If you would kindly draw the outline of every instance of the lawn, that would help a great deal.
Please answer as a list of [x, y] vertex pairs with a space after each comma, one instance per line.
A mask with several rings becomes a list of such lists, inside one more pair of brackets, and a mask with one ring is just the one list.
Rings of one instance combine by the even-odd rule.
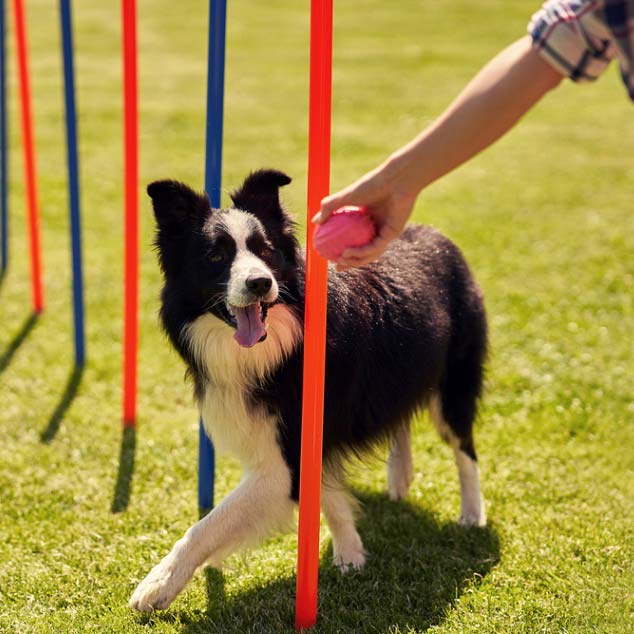
[[[498, 145], [423, 193], [414, 218], [440, 228], [462, 248], [485, 292], [490, 323], [491, 355], [476, 436], [490, 526], [483, 530], [458, 528], [459, 492], [453, 459], [424, 416], [415, 425], [415, 480], [406, 503], [389, 502], [382, 459], [352, 470], [350, 482], [365, 507], [359, 530], [371, 555], [366, 570], [342, 577], [330, 566], [330, 537], [323, 528], [319, 624], [315, 632], [563, 632], [634, 632], [634, 218], [632, 209], [634, 110], [613, 67], [595, 86], [563, 84]], [[69, 255], [60, 43], [56, 2], [28, 1], [47, 307], [40, 319], [31, 319], [15, 72], [11, 54], [10, 269], [0, 285], [0, 627], [2, 633], [113, 633], [292, 632], [296, 536], [276, 537], [255, 551], [229, 559], [223, 572], [200, 573], [167, 612], [142, 617], [126, 606], [135, 585], [196, 519], [197, 415], [181, 364], [160, 331], [157, 318], [160, 279], [152, 242], [153, 222], [144, 185], [154, 178], [172, 177], [203, 187], [206, 2], [149, 0], [139, 3], [141, 146], [141, 332], [137, 436], [121, 437], [122, 155], [120, 23], [119, 4], [87, 0], [74, 3], [86, 278], [88, 364], [80, 377], [73, 375]], [[490, 55], [521, 34], [538, 0], [427, 1], [336, 2], [332, 181], [335, 188], [362, 174], [432, 120]], [[229, 5], [224, 180], [228, 191], [251, 169], [266, 166], [281, 168], [295, 178], [284, 196], [301, 220], [305, 212], [309, 3], [232, 1]], [[217, 498], [224, 496], [241, 477], [238, 463], [224, 456], [217, 467]]]

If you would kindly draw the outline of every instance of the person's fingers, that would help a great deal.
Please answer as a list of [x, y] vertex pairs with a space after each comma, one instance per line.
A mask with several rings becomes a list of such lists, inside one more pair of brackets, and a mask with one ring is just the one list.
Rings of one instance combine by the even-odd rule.
[[347, 257], [341, 256], [335, 263], [338, 270], [344, 270], [342, 269], [352, 268], [359, 265], [366, 258], [359, 258], [352, 256]]
[[339, 271], [343, 271], [355, 268], [361, 267], [374, 261], [376, 259], [372, 257], [365, 257], [367, 258], [353, 259], [341, 259], [336, 262], [336, 269]]
[[371, 256], [366, 255], [364, 256], [358, 256], [353, 252], [346, 254], [342, 255], [336, 262], [337, 264], [346, 262], [347, 264], [356, 262]]
[[389, 244], [390, 240], [379, 234], [370, 244], [360, 247], [349, 248], [345, 250], [340, 258], [336, 262], [338, 270], [344, 270], [348, 268], [363, 266], [379, 258], [385, 250]]
[[335, 266], [336, 270], [340, 272], [348, 270], [356, 267], [357, 265], [357, 261], [355, 260], [353, 261], [338, 261]]
[[375, 261], [381, 255], [382, 251], [377, 251], [377, 252], [357, 258], [358, 257], [341, 257], [336, 263], [338, 269], [341, 270], [349, 268], [357, 267], [362, 266], [371, 262]]
[[372, 242], [366, 245], [358, 247], [352, 247], [345, 249], [342, 254], [342, 258], [347, 259], [362, 259], [378, 257], [385, 249], [389, 243], [389, 240], [380, 234], [374, 238]]

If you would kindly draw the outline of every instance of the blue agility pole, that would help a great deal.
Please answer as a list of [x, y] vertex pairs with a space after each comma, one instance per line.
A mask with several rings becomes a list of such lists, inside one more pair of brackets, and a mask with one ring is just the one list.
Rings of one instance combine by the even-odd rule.
[[220, 207], [223, 127], [224, 83], [226, 28], [226, 0], [210, 0], [208, 47], [207, 105], [206, 140], [205, 189], [210, 198], [212, 207]]
[[75, 95], [73, 49], [71, 0], [60, 0], [60, 12], [63, 53], [66, 123], [69, 205], [72, 254], [72, 276], [75, 354], [75, 363], [77, 367], [83, 367], [85, 360], [84, 313], [81, 241], [81, 229], [77, 136], [77, 125]]
[[[226, 0], [210, 0], [209, 7], [207, 99], [206, 124], [206, 142], [205, 187], [212, 207], [220, 208], [223, 126], [224, 78], [226, 30]], [[204, 431], [201, 419], [199, 435], [199, 467], [198, 498], [199, 508], [203, 510], [212, 508], [214, 501], [214, 488], [215, 456], [213, 446]]]
[[6, 74], [6, 45], [5, 4], [4, 0], [0, 0], [0, 162], [0, 278], [6, 272], [8, 265], [8, 234], [9, 230], [8, 217], [8, 201], [7, 176], [8, 172], [7, 163], [8, 158], [7, 145], [7, 97]]
[[215, 453], [213, 445], [206, 433], [203, 426], [202, 417], [199, 423], [198, 475], [198, 505], [201, 513], [205, 513], [213, 507], [214, 503], [215, 460]]

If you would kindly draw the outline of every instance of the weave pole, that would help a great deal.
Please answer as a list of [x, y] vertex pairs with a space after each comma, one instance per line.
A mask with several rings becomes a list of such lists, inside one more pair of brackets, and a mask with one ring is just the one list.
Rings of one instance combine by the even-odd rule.
[[72, 259], [72, 273], [75, 362], [76, 367], [83, 367], [85, 360], [83, 284], [81, 242], [81, 225], [77, 138], [77, 123], [75, 93], [72, 19], [71, 0], [60, 0], [60, 16], [62, 36], [63, 57], [67, 155], [68, 175], [69, 207]]
[[316, 624], [317, 611], [321, 476], [322, 466], [322, 441], [324, 406], [327, 303], [327, 262], [316, 253], [313, 244], [314, 225], [310, 220], [320, 205], [320, 200], [329, 193], [330, 167], [332, 42], [332, 0], [311, 0], [310, 82], [309, 129], [306, 262], [306, 286], [304, 338], [303, 396], [299, 504], [298, 560], [296, 594], [296, 630], [312, 628]]
[[39, 207], [36, 179], [36, 163], [32, 114], [26, 23], [22, 0], [13, 0], [13, 8], [15, 21], [18, 76], [20, 92], [22, 132], [23, 138], [23, 150], [26, 200], [27, 204], [30, 248], [32, 299], [33, 309], [36, 314], [40, 314], [44, 307], [44, 302], [41, 265]]
[[138, 100], [137, 67], [136, 10], [136, 0], [122, 0], [123, 69], [124, 87], [124, 169], [125, 191], [124, 286], [125, 290], [124, 323], [124, 368], [123, 423], [125, 428], [134, 428], [136, 423], [137, 360], [138, 340], [138, 154]]
[[[211, 206], [215, 208], [220, 207], [221, 199], [224, 87], [225, 52], [226, 44], [226, 0], [209, 0], [208, 54], [206, 130], [205, 189], [209, 197]], [[203, 427], [202, 418], [199, 424], [199, 445], [198, 504], [201, 512], [211, 509], [214, 503], [215, 455], [213, 446]]]
[[8, 157], [7, 146], [7, 100], [6, 77], [6, 17], [4, 0], [0, 0], [0, 163], [0, 278], [4, 275], [8, 267], [9, 258], [8, 243], [9, 226], [8, 217], [8, 196], [7, 161]]

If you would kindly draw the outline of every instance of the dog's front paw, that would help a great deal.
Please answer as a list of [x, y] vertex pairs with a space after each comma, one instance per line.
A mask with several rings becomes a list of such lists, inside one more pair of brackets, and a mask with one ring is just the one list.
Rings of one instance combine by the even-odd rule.
[[129, 607], [142, 612], [151, 612], [155, 610], [163, 610], [168, 608], [178, 594], [189, 580], [191, 575], [178, 567], [168, 556], [152, 569], [143, 581], [138, 585], [129, 602]]
[[350, 539], [347, 543], [342, 544], [338, 543], [334, 544], [333, 551], [333, 563], [343, 574], [352, 570], [361, 570], [364, 566], [366, 562], [366, 552], [360, 538], [357, 533], [354, 539]]

